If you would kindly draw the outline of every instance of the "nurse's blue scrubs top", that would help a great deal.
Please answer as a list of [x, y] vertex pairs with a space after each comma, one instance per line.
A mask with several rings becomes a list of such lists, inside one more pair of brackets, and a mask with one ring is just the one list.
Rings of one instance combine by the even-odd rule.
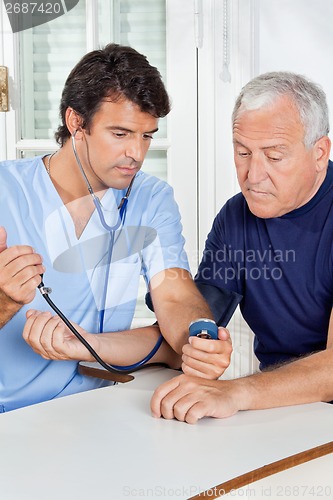
[[[95, 209], [79, 240], [76, 236], [74, 225], [69, 212], [70, 207], [64, 206], [46, 171], [41, 156], [30, 159], [0, 162], [0, 225], [6, 228], [8, 236], [7, 245], [30, 245], [42, 256], [46, 271], [44, 275], [44, 285], [52, 288], [51, 298], [68, 318], [90, 332], [99, 332], [101, 311], [105, 309], [104, 320], [104, 331], [120, 331], [129, 329], [133, 318], [138, 290], [140, 273], [148, 284], [154, 274], [173, 267], [189, 269], [183, 238], [179, 210], [173, 196], [173, 190], [167, 183], [141, 171], [137, 173], [129, 198], [125, 219], [113, 233], [105, 230]], [[22, 337], [26, 311], [31, 308], [39, 310], [52, 310], [37, 290], [34, 301], [22, 308], [0, 331], [0, 413], [58, 397], [99, 387], [107, 382], [78, 374], [76, 361], [52, 361], [44, 359], [32, 350]], [[127, 190], [108, 189], [101, 201], [106, 222], [111, 226], [119, 225], [119, 203]]]

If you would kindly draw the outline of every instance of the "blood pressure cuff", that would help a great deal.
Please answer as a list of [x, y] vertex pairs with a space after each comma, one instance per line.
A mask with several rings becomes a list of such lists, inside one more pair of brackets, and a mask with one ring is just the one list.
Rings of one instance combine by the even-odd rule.
[[200, 282], [195, 282], [197, 287], [209, 305], [215, 321], [218, 326], [226, 327], [243, 297], [243, 296], [238, 293], [216, 287], [212, 285]]
[[[225, 289], [221, 289], [209, 284], [196, 282], [195, 284], [209, 305], [215, 321], [218, 326], [226, 327], [230, 320], [238, 305], [242, 299], [242, 295]], [[145, 297], [145, 301], [148, 308], [152, 311], [154, 311], [152, 300], [149, 291]]]

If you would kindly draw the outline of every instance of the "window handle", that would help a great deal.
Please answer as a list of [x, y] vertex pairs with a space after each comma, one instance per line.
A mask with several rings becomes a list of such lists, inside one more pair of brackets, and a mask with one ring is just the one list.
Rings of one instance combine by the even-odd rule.
[[6, 112], [9, 110], [8, 105], [8, 68], [4, 66], [0, 66], [0, 112]]

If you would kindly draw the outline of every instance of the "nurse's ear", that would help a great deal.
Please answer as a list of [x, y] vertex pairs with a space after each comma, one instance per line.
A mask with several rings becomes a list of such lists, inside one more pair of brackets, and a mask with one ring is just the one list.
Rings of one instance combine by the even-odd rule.
[[77, 140], [82, 140], [83, 136], [82, 125], [82, 118], [73, 108], [69, 107], [68, 107], [65, 114], [66, 124], [67, 127], [71, 135]]

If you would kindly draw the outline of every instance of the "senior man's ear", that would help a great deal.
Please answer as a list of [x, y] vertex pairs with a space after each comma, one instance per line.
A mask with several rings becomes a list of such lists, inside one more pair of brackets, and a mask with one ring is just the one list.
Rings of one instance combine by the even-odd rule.
[[317, 172], [319, 172], [327, 168], [328, 161], [329, 161], [331, 146], [331, 142], [328, 136], [323, 136], [315, 143], [314, 147], [314, 151], [316, 162], [317, 168]]

